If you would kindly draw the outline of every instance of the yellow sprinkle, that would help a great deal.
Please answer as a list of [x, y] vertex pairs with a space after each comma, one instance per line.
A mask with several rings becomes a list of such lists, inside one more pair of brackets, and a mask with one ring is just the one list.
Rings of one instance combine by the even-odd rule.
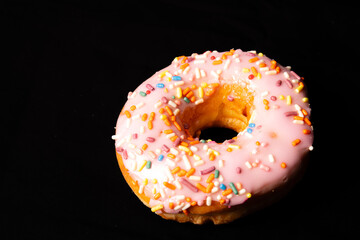
[[189, 148], [181, 145], [179, 145], [178, 148], [182, 151], [188, 152], [191, 150]]
[[246, 196], [247, 198], [251, 198], [252, 196], [252, 194], [251, 193], [247, 193]]
[[238, 145], [233, 144], [229, 144], [228, 147], [234, 149], [240, 149], [240, 146]]
[[259, 53], [258, 56], [263, 57], [264, 56], [263, 53]]
[[158, 182], [156, 178], [155, 177], [152, 181], [154, 185], [155, 184]]
[[167, 119], [167, 116], [163, 114], [161, 116], [160, 114], [160, 119], [163, 120]]
[[165, 207], [161, 204], [159, 204], [151, 208], [151, 211], [154, 212], [155, 212], [164, 208]]
[[161, 72], [159, 75], [160, 78], [164, 77], [166, 74], [167, 71], [168, 73], [168, 70], [164, 70], [166, 71]]
[[143, 163], [140, 167], [138, 171], [139, 171], [139, 172], [143, 170], [143, 169], [146, 165], [147, 161], [145, 160], [143, 160]]
[[306, 97], [305, 97], [301, 100], [305, 103], [306, 103], [310, 100]]
[[280, 95], [279, 98], [280, 100], [284, 100], [286, 98], [282, 95]]
[[168, 89], [166, 88], [164, 88], [164, 92], [167, 93], [168, 93]]
[[247, 68], [243, 68], [242, 71], [244, 73], [249, 73], [250, 71], [251, 70]]
[[298, 93], [304, 88], [304, 85], [300, 85], [294, 90]]
[[292, 103], [292, 99], [290, 95], [289, 94], [286, 98], [286, 101], [287, 105], [291, 105]]
[[204, 90], [201, 86], [200, 88], [199, 86], [198, 91], [199, 98], [203, 98], [204, 96]]
[[168, 77], [167, 80], [169, 82], [172, 80], [171, 77]]
[[148, 183], [148, 179], [146, 177], [143, 182], [143, 183], [145, 187]]
[[257, 73], [257, 78], [260, 79], [262, 78], [262, 76], [260, 72]]
[[182, 98], [182, 91], [181, 87], [177, 87], [176, 90], [176, 97], [178, 98]]
[[209, 85], [205, 82], [202, 82], [201, 85], [202, 88], [205, 88]]

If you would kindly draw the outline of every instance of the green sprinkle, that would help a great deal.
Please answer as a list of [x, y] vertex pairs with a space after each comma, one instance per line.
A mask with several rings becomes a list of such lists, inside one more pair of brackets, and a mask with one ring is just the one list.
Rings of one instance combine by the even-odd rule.
[[175, 99], [175, 96], [171, 96], [172, 99]]
[[215, 178], [219, 178], [219, 170], [215, 170], [214, 176]]
[[235, 195], [239, 194], [238, 193], [238, 192], [234, 184], [235, 183], [230, 182], [229, 185]]
[[190, 100], [186, 97], [184, 97], [184, 101], [187, 103], [190, 103]]
[[147, 95], [145, 92], [141, 91], [140, 90], [139, 94], [144, 97]]
[[146, 168], [149, 169], [151, 168], [151, 161], [149, 159], [146, 164]]
[[207, 142], [203, 139], [201, 139], [200, 141], [201, 143], [205, 143]]

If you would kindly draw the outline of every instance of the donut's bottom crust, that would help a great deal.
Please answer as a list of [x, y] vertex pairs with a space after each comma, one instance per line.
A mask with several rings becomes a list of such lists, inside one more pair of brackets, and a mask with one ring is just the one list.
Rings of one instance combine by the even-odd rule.
[[[181, 212], [175, 214], [162, 212], [158, 215], [165, 219], [174, 220], [180, 222], [191, 222], [195, 224], [203, 224], [207, 222], [212, 222], [215, 224], [223, 224], [228, 223], [245, 216], [251, 213], [266, 207], [276, 202], [286, 195], [292, 188], [302, 177], [308, 161], [308, 154], [303, 158], [299, 168], [290, 176], [287, 181], [283, 183], [273, 190], [262, 194], [255, 194], [248, 200], [242, 204], [230, 207], [214, 201], [211, 206], [193, 206], [189, 208], [186, 214]], [[122, 156], [118, 153], [116, 153], [119, 166], [126, 181], [136, 195], [146, 206], [150, 208], [149, 203], [151, 199], [144, 194], [139, 194], [139, 184], [131, 178], [122, 161]]]

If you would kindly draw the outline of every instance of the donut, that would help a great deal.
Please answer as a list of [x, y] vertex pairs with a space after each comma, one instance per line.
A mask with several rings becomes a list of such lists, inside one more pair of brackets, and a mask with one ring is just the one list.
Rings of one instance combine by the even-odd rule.
[[[288, 67], [284, 67], [261, 53], [231, 49], [225, 52], [208, 51], [204, 53], [176, 57], [169, 66], [157, 72], [128, 94], [128, 99], [121, 111], [116, 124], [116, 131], [113, 136], [118, 164], [127, 183], [140, 200], [155, 213], [166, 219], [201, 224], [209, 221], [215, 224], [227, 223], [269, 205], [283, 197], [302, 176], [310, 152], [313, 148], [313, 128], [310, 119], [310, 107], [303, 79]], [[201, 130], [214, 127], [228, 128], [237, 132], [234, 137], [221, 143], [201, 138]]]

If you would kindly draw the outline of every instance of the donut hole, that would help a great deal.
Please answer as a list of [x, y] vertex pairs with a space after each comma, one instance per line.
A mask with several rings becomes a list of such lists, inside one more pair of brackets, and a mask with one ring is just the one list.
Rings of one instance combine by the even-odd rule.
[[[240, 85], [228, 84], [223, 84], [217, 88], [215, 92], [203, 103], [192, 107], [185, 108], [180, 115], [181, 122], [187, 126], [188, 133], [194, 137], [199, 137], [201, 131], [210, 132], [210, 138], [214, 140], [219, 130], [218, 128], [224, 128], [229, 130], [224, 131], [224, 137], [229, 137], [226, 139], [230, 139], [236, 135], [247, 127], [254, 108], [253, 102], [254, 98], [254, 94], [246, 88], [241, 87]], [[203, 134], [202, 138], [206, 140]], [[216, 128], [215, 130], [211, 130], [212, 128]]]
[[237, 136], [237, 132], [233, 130], [228, 128], [216, 127], [210, 127], [212, 128], [207, 128], [201, 131], [200, 136], [199, 134], [199, 139], [208, 140], [210, 139], [215, 142], [220, 143], [224, 142], [225, 140], [232, 139], [232, 138]]

